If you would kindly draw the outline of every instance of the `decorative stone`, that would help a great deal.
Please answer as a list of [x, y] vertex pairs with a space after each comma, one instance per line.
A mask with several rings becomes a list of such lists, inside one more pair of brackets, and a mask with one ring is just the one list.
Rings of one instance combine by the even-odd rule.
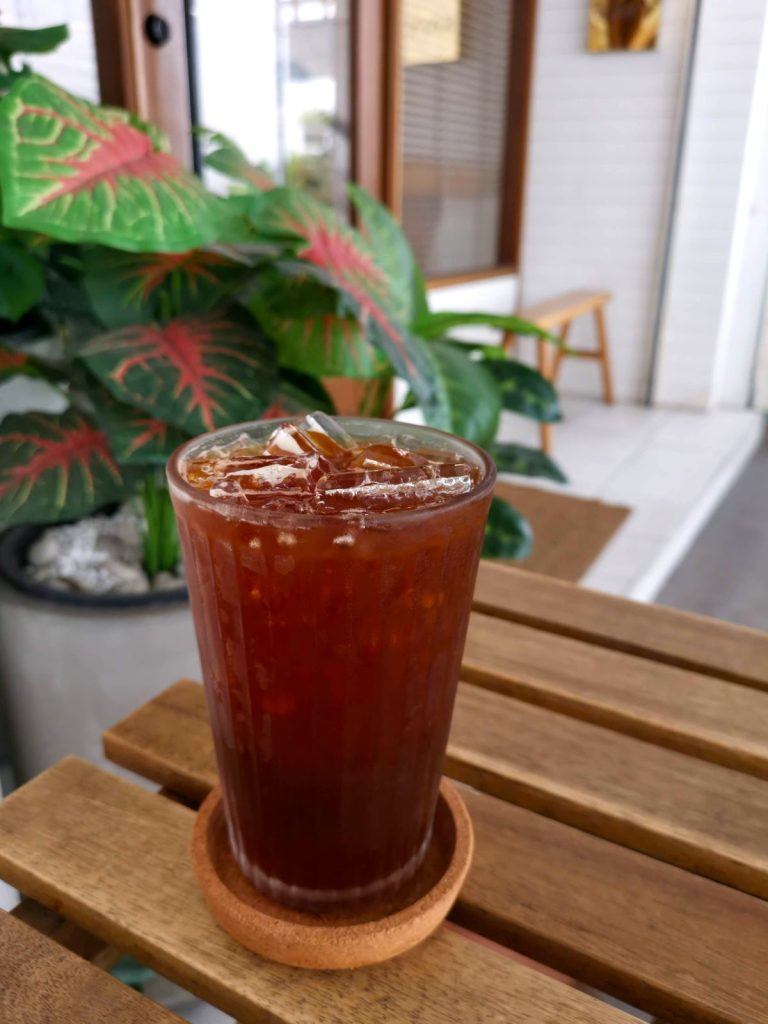
[[155, 575], [152, 581], [152, 587], [153, 591], [173, 590], [179, 589], [184, 585], [184, 581], [174, 573], [161, 571]]
[[[120, 507], [113, 516], [91, 516], [72, 524], [48, 527], [30, 548], [28, 554], [28, 571], [32, 579], [58, 589], [95, 594], [136, 594], [148, 592], [152, 587], [142, 565], [142, 532], [140, 505], [129, 502]], [[154, 590], [178, 588], [182, 581], [172, 573], [157, 574], [164, 578], [154, 584]]]

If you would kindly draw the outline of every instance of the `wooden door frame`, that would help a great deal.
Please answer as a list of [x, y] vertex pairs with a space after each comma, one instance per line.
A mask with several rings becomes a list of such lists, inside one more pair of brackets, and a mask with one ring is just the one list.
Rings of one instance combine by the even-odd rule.
[[[101, 99], [105, 103], [123, 107], [161, 128], [168, 137], [172, 153], [187, 167], [193, 167], [192, 118], [188, 63], [186, 6], [183, 0], [91, 0]], [[169, 39], [160, 46], [154, 46], [147, 37], [145, 25], [150, 14], [164, 18], [170, 29]]]
[[[102, 102], [125, 107], [162, 128], [169, 137], [172, 150], [188, 167], [193, 164], [192, 117], [185, 0], [91, 0]], [[397, 217], [401, 215], [402, 187], [401, 130], [402, 76], [399, 62], [402, 0], [350, 0], [352, 179], [390, 207]], [[433, 285], [470, 281], [518, 271], [520, 253], [537, 0], [515, 0], [511, 29], [502, 195], [497, 266], [486, 270], [431, 279]], [[171, 27], [171, 38], [158, 49], [146, 40], [144, 24], [150, 12], [166, 18]]]

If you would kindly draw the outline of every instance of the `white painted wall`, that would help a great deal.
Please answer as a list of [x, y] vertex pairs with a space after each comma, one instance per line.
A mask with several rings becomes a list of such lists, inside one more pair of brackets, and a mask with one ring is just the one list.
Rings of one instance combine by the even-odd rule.
[[70, 33], [70, 39], [51, 54], [23, 58], [30, 66], [66, 89], [93, 102], [99, 102], [98, 76], [90, 0], [3, 0], [0, 10], [0, 23], [7, 26], [26, 28], [38, 28], [56, 24], [67, 23]]
[[[611, 290], [615, 297], [607, 313], [618, 397], [635, 401], [643, 398], [650, 355], [660, 253], [664, 236], [693, 0], [665, 0], [658, 49], [644, 53], [592, 54], [586, 51], [587, 0], [540, 0], [536, 40], [521, 275], [523, 305], [575, 288], [592, 287]], [[599, 396], [600, 390], [596, 364], [571, 361], [565, 363], [560, 384], [562, 391]], [[574, 344], [592, 341], [588, 322], [573, 332]]]
[[703, 0], [683, 148], [679, 194], [672, 230], [669, 271], [659, 338], [654, 391], [655, 403], [705, 408], [716, 404], [745, 405], [749, 393], [768, 255], [768, 60], [765, 0]]

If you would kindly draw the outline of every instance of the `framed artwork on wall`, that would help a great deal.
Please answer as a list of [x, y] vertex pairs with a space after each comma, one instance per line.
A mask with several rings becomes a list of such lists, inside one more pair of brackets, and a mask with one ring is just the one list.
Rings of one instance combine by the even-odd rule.
[[588, 50], [592, 52], [633, 51], [644, 51], [656, 48], [661, 14], [662, 0], [590, 0], [588, 39]]

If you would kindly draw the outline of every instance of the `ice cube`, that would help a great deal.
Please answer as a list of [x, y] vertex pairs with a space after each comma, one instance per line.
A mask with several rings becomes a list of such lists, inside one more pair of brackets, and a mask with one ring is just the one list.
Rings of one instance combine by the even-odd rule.
[[473, 484], [473, 469], [465, 463], [441, 465], [426, 463], [420, 466], [413, 466], [348, 470], [329, 474], [317, 482], [317, 493], [320, 506], [327, 511], [358, 510], [382, 511], [390, 509], [404, 509], [417, 507], [470, 491]]
[[266, 456], [279, 456], [284, 455], [298, 457], [317, 451], [316, 447], [299, 426], [293, 423], [289, 423], [276, 428], [267, 441], [263, 451]]
[[336, 419], [321, 411], [315, 411], [306, 415], [302, 425], [305, 430], [324, 434], [343, 448], [351, 448], [355, 446], [355, 440], [341, 425]]
[[416, 453], [407, 451], [391, 443], [378, 442], [366, 446], [357, 453], [350, 463], [350, 468], [376, 469], [381, 468], [399, 468], [424, 465], [427, 460]]
[[322, 412], [317, 411], [309, 414], [299, 423], [288, 423], [277, 428], [269, 438], [263, 451], [267, 455], [285, 455], [300, 456], [314, 453], [333, 459], [346, 456], [355, 445], [354, 439], [331, 417]]

